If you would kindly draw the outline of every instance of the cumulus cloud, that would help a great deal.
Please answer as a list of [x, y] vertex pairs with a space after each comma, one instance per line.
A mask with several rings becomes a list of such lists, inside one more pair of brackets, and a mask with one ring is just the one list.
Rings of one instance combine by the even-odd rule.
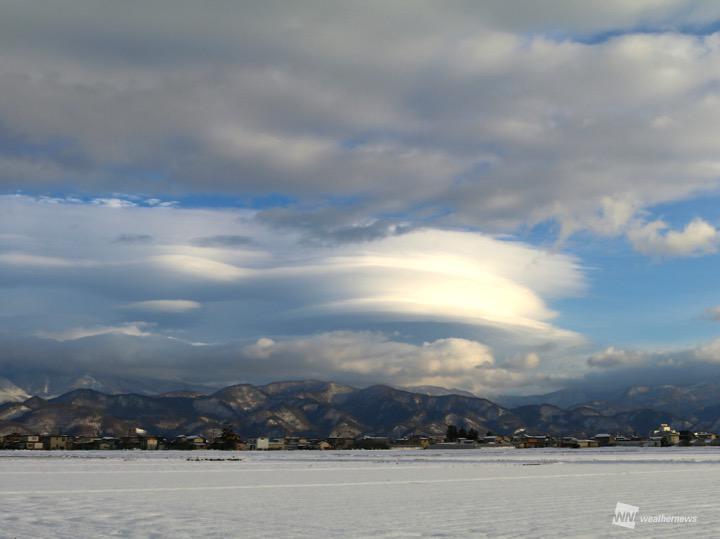
[[576, 375], [565, 382], [570, 388], [582, 390], [585, 394], [594, 395], [604, 399], [632, 386], [692, 385], [706, 383], [720, 378], [720, 338], [691, 346], [655, 348], [624, 348], [611, 346], [590, 356], [586, 362], [592, 369]]
[[720, 364], [720, 339], [699, 344], [693, 347], [661, 350], [643, 350], [618, 348], [611, 346], [590, 356], [587, 361], [590, 366], [605, 369], [622, 369], [631, 367], [651, 370], [655, 368], [671, 367], [679, 369], [683, 368], [691, 371], [699, 364]]
[[95, 205], [102, 206], [113, 208], [122, 208], [133, 207], [137, 205], [136, 203], [126, 199], [116, 198], [95, 198], [90, 202]]
[[530, 352], [523, 355], [517, 355], [510, 358], [505, 362], [508, 368], [524, 370], [529, 369], [536, 369], [540, 364], [540, 358], [538, 354], [534, 352]]
[[[5, 375], [25, 378], [40, 374], [50, 377], [85, 374], [105, 380], [119, 378], [126, 382], [145, 380], [166, 386], [223, 386], [238, 382], [264, 383], [281, 379], [314, 379], [331, 380], [360, 386], [381, 383], [403, 386], [414, 385], [437, 385], [462, 388], [485, 394], [546, 382], [546, 375], [497, 366], [490, 348], [481, 342], [458, 338], [446, 338], [420, 343], [409, 343], [379, 332], [336, 331], [296, 337], [270, 338], [264, 337], [252, 342], [235, 342], [197, 346], [189, 342], [148, 332], [142, 325], [135, 327], [128, 326], [119, 328], [77, 328], [66, 333], [38, 338], [0, 338], [3, 344], [11, 344], [11, 354], [0, 359], [0, 367]], [[100, 355], [105, 361], [96, 361]]]
[[720, 338], [706, 343], [702, 344], [692, 349], [692, 355], [696, 358], [701, 361], [712, 363], [720, 363]]
[[648, 255], [661, 256], [689, 256], [716, 253], [720, 243], [720, 235], [715, 227], [702, 219], [697, 218], [689, 222], [681, 231], [671, 230], [665, 222], [658, 220], [651, 222], [630, 230], [628, 235], [634, 247], [639, 251]]
[[644, 352], [622, 349], [611, 346], [603, 350], [595, 353], [588, 358], [587, 362], [591, 367], [609, 368], [632, 365], [647, 359], [648, 355]]
[[459, 384], [464, 386], [485, 384], [491, 379], [504, 377], [507, 382], [518, 380], [509, 373], [495, 368], [492, 352], [487, 346], [479, 342], [456, 338], [447, 338], [416, 345], [392, 340], [385, 335], [373, 333], [333, 332], [314, 336], [276, 341], [265, 337], [243, 349], [246, 357], [266, 362], [291, 361], [305, 365], [312, 371], [334, 372], [337, 377], [350, 376], [354, 379], [376, 380], [382, 379], [394, 384]]

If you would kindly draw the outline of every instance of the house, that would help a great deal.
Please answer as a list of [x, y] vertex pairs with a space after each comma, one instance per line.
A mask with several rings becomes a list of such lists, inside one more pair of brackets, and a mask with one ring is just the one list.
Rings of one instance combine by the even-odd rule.
[[74, 439], [72, 445], [72, 449], [85, 450], [114, 450], [120, 448], [120, 440], [117, 438], [109, 436], [101, 437], [82, 436]]
[[502, 443], [502, 436], [492, 434], [479, 437], [478, 442], [482, 444], [495, 445]]
[[578, 439], [574, 437], [566, 436], [567, 437], [562, 437], [558, 446], [562, 448], [576, 448], [580, 447]]
[[616, 438], [614, 435], [606, 433], [595, 434], [594, 439], [597, 443], [599, 447], [603, 447], [614, 446], [616, 445]]
[[269, 437], [257, 437], [254, 442], [251, 442], [249, 448], [252, 450], [269, 450], [270, 442]]
[[318, 440], [313, 440], [301, 437], [285, 437], [285, 450], [306, 450], [317, 449]]
[[78, 450], [90, 450], [95, 449], [96, 440], [98, 439], [97, 437], [87, 436], [79, 436], [74, 438], [72, 445], [72, 448]]
[[281, 450], [285, 449], [285, 439], [283, 438], [274, 438], [269, 440], [268, 446], [268, 450]]
[[107, 436], [96, 439], [94, 443], [94, 449], [101, 450], [115, 450], [120, 448], [120, 439], [110, 436]]
[[691, 445], [699, 446], [703, 446], [712, 445], [713, 441], [717, 438], [716, 434], [707, 432], [696, 432], [694, 434], [695, 438]]
[[650, 441], [656, 441], [659, 437], [660, 446], [667, 446], [678, 445], [680, 441], [680, 434], [668, 424], [661, 424], [659, 428], [651, 432], [650, 437]]
[[120, 439], [120, 446], [122, 449], [139, 450], [157, 450], [161, 448], [162, 439], [156, 436], [149, 435], [145, 434], [133, 435], [125, 436]]
[[490, 434], [478, 437], [478, 443], [489, 446], [499, 446], [508, 447], [512, 446], [512, 437], [500, 435]]
[[474, 440], [469, 439], [465, 438], [458, 438], [452, 442], [442, 442], [429, 444], [426, 449], [475, 449], [481, 446]]
[[648, 441], [636, 436], [632, 436], [631, 438], [621, 435], [617, 435], [615, 438], [615, 445], [618, 446], [632, 447], [630, 446], [639, 447], [644, 446]]
[[43, 444], [45, 449], [50, 450], [68, 450], [72, 449], [73, 445], [73, 437], [66, 435], [47, 435], [42, 437]]
[[590, 448], [599, 447], [597, 440], [593, 439], [579, 439], [578, 441], [577, 439], [578, 446], [576, 447], [583, 448]]
[[573, 437], [562, 437], [558, 444], [558, 447], [575, 448], [580, 448], [597, 447], [599, 446], [598, 442], [594, 439], [580, 439]]
[[200, 435], [192, 434], [194, 435], [178, 435], [171, 443], [171, 449], [188, 450], [192, 450], [207, 449], [208, 445], [208, 442], [206, 438]]
[[328, 443], [333, 447], [331, 448], [338, 450], [353, 449], [355, 443], [355, 439], [351, 437], [331, 437], [327, 439]]
[[696, 439], [695, 433], [689, 430], [682, 430], [678, 432], [679, 436], [679, 446], [688, 446], [693, 445]]
[[550, 441], [548, 437], [544, 435], [532, 435], [523, 431], [513, 436], [513, 445], [518, 448], [536, 448], [549, 447]]
[[45, 449], [44, 444], [39, 435], [25, 435], [22, 437], [23, 449], [32, 450], [41, 450]]
[[296, 450], [300, 448], [301, 442], [299, 437], [284, 437], [284, 450]]
[[425, 448], [430, 445], [430, 438], [423, 436], [413, 436], [409, 437], [405, 437], [398, 439], [392, 440], [391, 447], [396, 448]]
[[132, 450], [141, 449], [141, 440], [139, 436], [133, 435], [128, 435], [130, 436], [125, 436], [120, 439], [120, 448], [127, 450]]
[[3, 437], [3, 441], [2, 446], [5, 449], [25, 449], [26, 440], [25, 439], [25, 435], [15, 432], [16, 433], [11, 433]]
[[[250, 440], [247, 445], [247, 449], [252, 450], [266, 451], [267, 450], [282, 450], [286, 449], [286, 438], [271, 438], [263, 436], [261, 437], [257, 437], [254, 441]], [[295, 438], [291, 438], [291, 446], [287, 449], [298, 449], [299, 439]]]
[[332, 449], [332, 445], [327, 441], [323, 440], [313, 440], [311, 443], [310, 449], [323, 450], [328, 450]]

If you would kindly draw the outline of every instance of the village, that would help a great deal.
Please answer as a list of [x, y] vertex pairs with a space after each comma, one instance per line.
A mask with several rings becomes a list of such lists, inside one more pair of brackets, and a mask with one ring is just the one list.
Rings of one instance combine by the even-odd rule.
[[450, 425], [444, 437], [420, 436], [393, 438], [384, 436], [330, 437], [322, 439], [290, 436], [270, 438], [266, 436], [244, 439], [229, 427], [219, 429], [210, 436], [195, 434], [166, 437], [152, 435], [139, 427], [125, 436], [79, 436], [60, 434], [33, 434], [11, 433], [0, 437], [0, 449], [9, 450], [211, 450], [254, 451], [303, 450], [398, 449], [455, 449], [464, 450], [497, 447], [534, 448], [574, 448], [621, 447], [720, 446], [720, 436], [716, 433], [675, 430], [668, 424], [662, 424], [647, 436], [599, 433], [590, 438], [579, 438], [568, 436], [553, 436], [546, 434], [532, 434], [520, 429], [511, 435], [502, 435], [489, 432], [483, 435]]

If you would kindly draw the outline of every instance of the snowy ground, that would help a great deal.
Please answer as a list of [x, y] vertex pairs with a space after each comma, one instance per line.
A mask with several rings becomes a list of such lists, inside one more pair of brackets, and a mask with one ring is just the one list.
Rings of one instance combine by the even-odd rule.
[[[0, 452], [0, 537], [316, 537], [611, 537], [714, 536], [720, 529], [720, 501], [716, 495], [720, 477], [720, 448], [625, 448], [619, 449], [544, 450], [493, 449], [442, 451], [246, 452]], [[637, 523], [635, 531], [611, 525], [616, 502], [639, 506], [641, 515], [696, 515], [697, 524]], [[191, 458], [242, 459], [217, 461], [186, 459]]]

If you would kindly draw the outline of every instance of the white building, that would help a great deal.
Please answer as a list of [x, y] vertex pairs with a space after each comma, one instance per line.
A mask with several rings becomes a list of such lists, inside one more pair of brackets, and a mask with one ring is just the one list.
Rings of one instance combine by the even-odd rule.
[[255, 449], [258, 450], [269, 450], [270, 446], [270, 441], [268, 437], [258, 437], [256, 440], [255, 445]]

